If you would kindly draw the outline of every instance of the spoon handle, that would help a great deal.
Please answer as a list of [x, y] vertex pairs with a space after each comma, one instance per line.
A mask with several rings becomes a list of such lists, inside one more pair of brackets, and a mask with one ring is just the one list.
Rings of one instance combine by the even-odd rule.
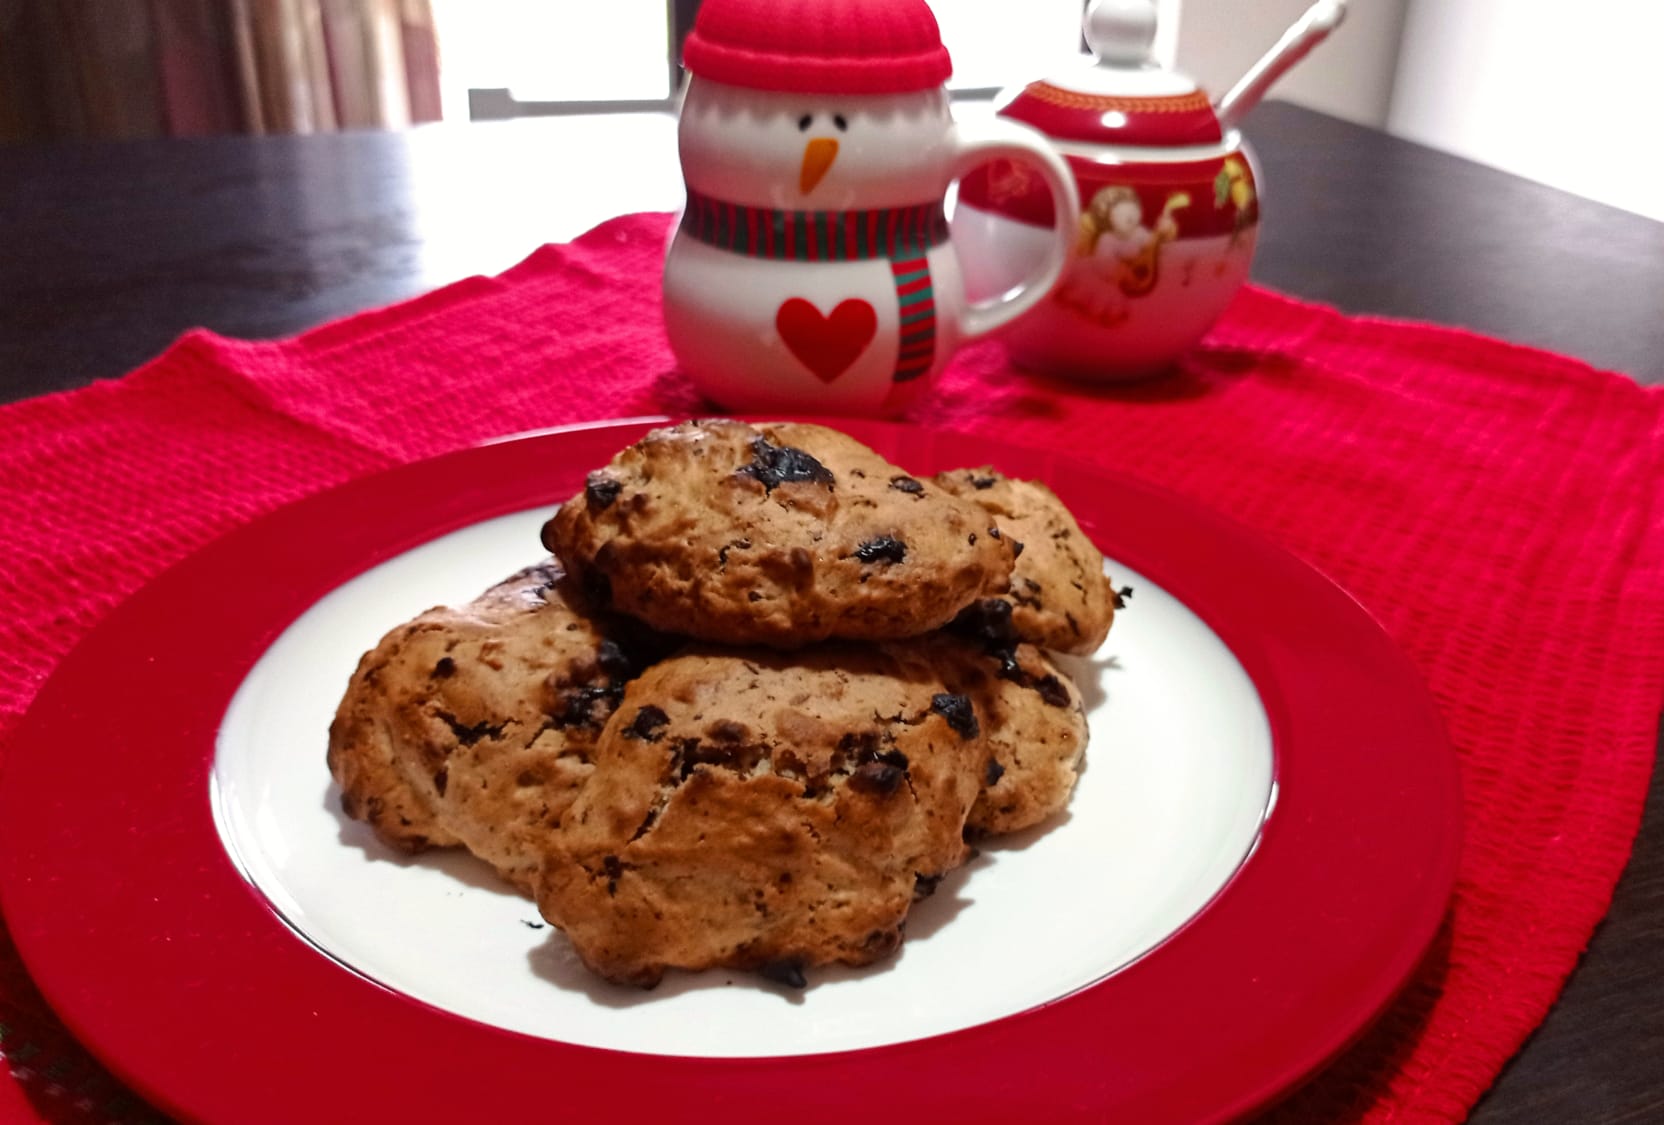
[[1225, 94], [1215, 108], [1222, 128], [1227, 132], [1236, 126], [1261, 100], [1272, 85], [1290, 68], [1302, 59], [1343, 21], [1346, 8], [1344, 0], [1318, 0], [1284, 34], [1274, 47], [1257, 61], [1251, 69]]

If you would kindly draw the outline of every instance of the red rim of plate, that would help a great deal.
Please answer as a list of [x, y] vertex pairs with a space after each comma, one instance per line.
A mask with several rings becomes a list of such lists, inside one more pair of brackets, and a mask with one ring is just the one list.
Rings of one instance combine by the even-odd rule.
[[922, 428], [841, 419], [833, 423], [916, 474], [985, 463], [1052, 484], [1104, 551], [1176, 595], [1222, 636], [1254, 681], [1270, 719], [1276, 758], [1276, 801], [1253, 853], [1208, 907], [1144, 958], [1093, 986], [1023, 1013], [930, 1039], [837, 1054], [758, 1059], [678, 1058], [572, 1046], [496, 1029], [427, 1006], [348, 971], [293, 933], [227, 857], [209, 810], [208, 783], [219, 722], [244, 675], [278, 634], [323, 595], [376, 563], [478, 520], [559, 502], [648, 423], [613, 424], [518, 438], [390, 470], [305, 499], [229, 534], [160, 576], [118, 608], [62, 662], [14, 734], [0, 791], [0, 902], [25, 963], [64, 1022], [122, 1078], [161, 1107], [194, 1119], [285, 1122], [310, 1119], [324, 1106], [333, 1119], [479, 1119], [484, 1112], [593, 1113], [678, 1121], [830, 1120], [871, 1115], [976, 1121], [1110, 1119], [1147, 1123], [1225, 1120], [1266, 1104], [1327, 1062], [1391, 1002], [1433, 939], [1453, 887], [1460, 835], [1456, 767], [1428, 691], [1383, 631], [1340, 589], [1274, 545], [1185, 499], [1053, 455]]

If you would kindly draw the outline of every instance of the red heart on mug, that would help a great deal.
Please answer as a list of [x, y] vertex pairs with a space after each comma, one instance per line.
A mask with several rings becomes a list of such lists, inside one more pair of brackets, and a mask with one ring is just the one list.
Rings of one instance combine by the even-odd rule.
[[792, 298], [781, 304], [776, 317], [777, 331], [792, 354], [823, 382], [830, 383], [846, 372], [872, 341], [878, 328], [876, 314], [870, 302], [859, 299], [847, 299], [839, 303], [829, 315], [824, 315], [810, 302], [801, 298]]

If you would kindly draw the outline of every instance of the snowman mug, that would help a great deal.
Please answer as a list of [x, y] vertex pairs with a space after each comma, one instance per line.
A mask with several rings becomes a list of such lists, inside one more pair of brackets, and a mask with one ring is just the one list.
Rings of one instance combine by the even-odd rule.
[[[838, 92], [834, 81], [807, 92], [714, 81], [700, 73], [690, 39], [689, 79], [679, 123], [679, 148], [688, 199], [665, 261], [663, 292], [666, 333], [681, 368], [707, 397], [729, 410], [897, 414], [909, 407], [962, 343], [984, 336], [1032, 308], [1054, 289], [1070, 256], [1079, 206], [1073, 175], [1038, 132], [1006, 120], [955, 122], [941, 77], [927, 87], [878, 93]], [[1051, 194], [1056, 218], [1051, 248], [1029, 278], [984, 301], [968, 302], [943, 206], [950, 184], [974, 168], [999, 159], [1031, 164]]]

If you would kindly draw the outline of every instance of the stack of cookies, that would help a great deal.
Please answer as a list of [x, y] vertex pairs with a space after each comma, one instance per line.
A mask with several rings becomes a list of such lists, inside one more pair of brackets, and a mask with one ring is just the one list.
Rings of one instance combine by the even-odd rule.
[[401, 850], [463, 845], [533, 897], [593, 970], [612, 980], [652, 986], [668, 968], [740, 967], [798, 985], [808, 965], [871, 963], [899, 947], [909, 906], [968, 855], [967, 839], [1031, 827], [1067, 805], [1088, 736], [1078, 690], [1044, 650], [1092, 653], [1107, 635], [1117, 600], [1097, 551], [1049, 489], [978, 468], [918, 480], [845, 435], [819, 426], [716, 420], [655, 430], [597, 470], [543, 529], [552, 559], [513, 576], [462, 609], [434, 609], [392, 632], [360, 662], [330, 730], [329, 762], [347, 811]]

